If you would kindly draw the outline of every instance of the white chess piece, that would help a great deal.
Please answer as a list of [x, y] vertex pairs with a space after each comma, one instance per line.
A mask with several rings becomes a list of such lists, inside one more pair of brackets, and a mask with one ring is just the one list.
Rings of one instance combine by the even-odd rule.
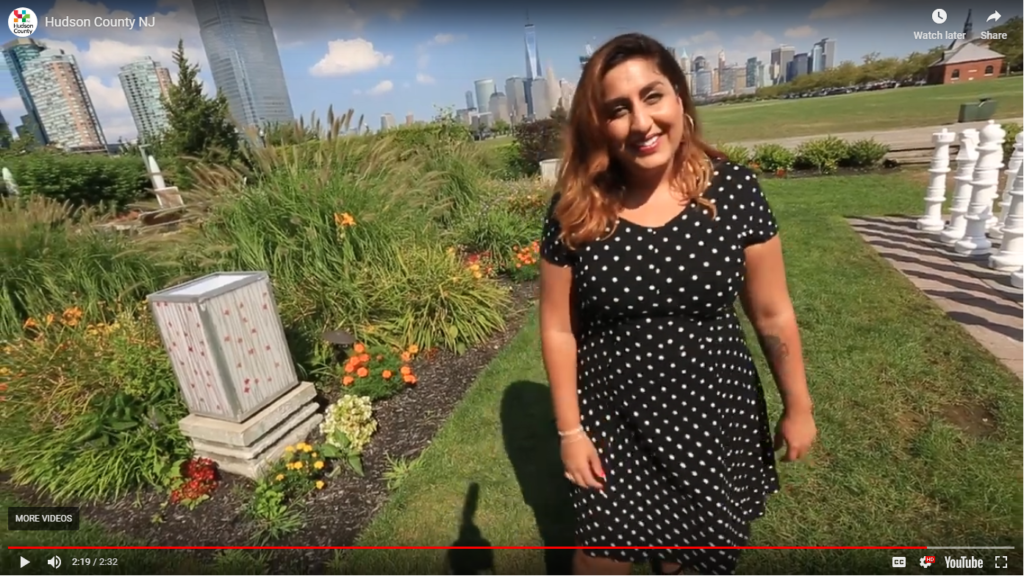
[[934, 152], [930, 167], [928, 171], [930, 176], [929, 183], [924, 199], [925, 205], [924, 215], [916, 221], [918, 229], [930, 232], [938, 232], [944, 229], [944, 221], [942, 215], [942, 210], [945, 200], [946, 176], [950, 170], [950, 146], [956, 138], [956, 134], [943, 128], [941, 132], [933, 133]]
[[945, 245], [953, 245], [963, 237], [967, 225], [966, 214], [971, 199], [973, 187], [972, 183], [974, 171], [978, 156], [977, 148], [979, 136], [978, 130], [973, 129], [964, 129], [959, 136], [960, 146], [956, 157], [957, 169], [954, 178], [955, 185], [950, 208], [950, 219], [938, 240]]
[[1010, 278], [1011, 285], [1017, 288], [1024, 288], [1024, 268], [1023, 268], [1013, 273]]
[[987, 256], [990, 252], [992, 245], [986, 235], [987, 225], [993, 201], [999, 182], [999, 172], [1002, 165], [1002, 150], [1001, 143], [1006, 134], [999, 125], [991, 121], [979, 132], [980, 143], [977, 149], [979, 154], [972, 182], [972, 195], [966, 216], [967, 224], [963, 238], [954, 244], [954, 248], [957, 253], [971, 257]]
[[1002, 238], [1002, 229], [1004, 226], [1011, 200], [1010, 194], [1012, 189], [1017, 171], [1024, 162], [1024, 132], [1020, 132], [1016, 135], [1013, 148], [1004, 171], [1005, 178], [1005, 182], [1001, 199], [996, 203], [999, 207], [998, 220], [996, 226], [989, 230], [989, 237], [997, 239]]
[[990, 258], [989, 264], [993, 269], [1010, 271], [1020, 269], [1024, 264], [1024, 167], [1019, 166], [1012, 185], [1011, 200], [1004, 226], [1002, 243], [999, 252]]
[[[999, 218], [996, 214], [996, 207], [999, 203], [1000, 197], [999, 183], [997, 182], [996, 187], [992, 192], [990, 203], [986, 209], [986, 232], [990, 231], [996, 228], [999, 223]], [[1002, 169], [1006, 167], [1003, 163], [1004, 156], [1001, 152], [999, 156], [1000, 163], [999, 168]], [[1002, 138], [998, 142], [1001, 149], [1005, 138], [1005, 129], [1002, 134]], [[995, 121], [988, 121], [991, 123], [995, 123]], [[999, 175], [996, 180], [1000, 180]]]

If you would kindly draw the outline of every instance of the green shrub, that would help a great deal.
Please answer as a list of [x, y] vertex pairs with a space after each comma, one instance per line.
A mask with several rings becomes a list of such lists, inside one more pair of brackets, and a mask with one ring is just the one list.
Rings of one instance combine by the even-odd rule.
[[142, 244], [134, 243], [127, 237], [95, 228], [100, 213], [91, 209], [74, 209], [42, 196], [0, 199], [0, 339], [11, 338], [21, 334], [21, 324], [30, 316], [37, 316], [65, 307], [70, 297], [89, 314], [98, 314], [100, 302], [138, 301], [151, 292], [164, 287], [170, 279], [178, 276], [180, 270], [173, 261], [165, 266]]
[[772, 143], [756, 145], [754, 148], [751, 161], [759, 170], [771, 173], [775, 173], [781, 170], [788, 171], [793, 168], [795, 161], [795, 154], [787, 148], [781, 145]]
[[38, 194], [62, 202], [67, 202], [75, 206], [104, 205], [119, 209], [144, 197], [152, 189], [142, 157], [74, 154], [66, 154], [49, 151], [41, 151], [28, 154], [3, 158], [2, 163], [10, 169], [22, 195]]
[[750, 150], [746, 147], [740, 145], [730, 144], [724, 144], [717, 147], [718, 151], [722, 152], [729, 161], [738, 164], [745, 166], [751, 163], [752, 156]]
[[405, 149], [414, 149], [440, 145], [446, 145], [454, 143], [468, 143], [473, 141], [471, 129], [460, 122], [450, 121], [411, 126], [400, 126], [393, 129], [378, 133], [376, 137], [388, 140]]
[[505, 181], [512, 181], [526, 177], [530, 175], [529, 167], [525, 163], [518, 143], [513, 140], [504, 144], [493, 146], [482, 146], [482, 165], [490, 177]]
[[543, 160], [560, 158], [562, 152], [565, 123], [555, 119], [545, 119], [532, 122], [522, 123], [514, 127], [514, 138], [519, 151], [522, 167], [528, 177], [537, 174], [540, 170], [539, 163]]
[[881, 163], [885, 156], [889, 151], [889, 147], [872, 139], [865, 139], [850, 143], [847, 147], [847, 155], [841, 160], [840, 165], [844, 166], [862, 168], [874, 167]]
[[161, 484], [171, 464], [189, 455], [188, 443], [179, 430], [176, 422], [187, 414], [173, 371], [155, 325], [143, 305], [96, 315], [91, 318], [75, 305], [32, 319], [26, 328], [29, 337], [3, 346], [0, 352], [0, 380], [7, 398], [0, 403], [0, 469], [9, 472], [14, 483], [33, 486], [56, 500], [85, 499], [89, 500], [120, 496], [143, 487]]
[[1002, 127], [1006, 132], [1006, 136], [1003, 143], [1004, 158], [1003, 163], [1007, 164], [1012, 153], [1016, 136], [1022, 131], [1022, 127], [1015, 123], [1010, 122], [1002, 125]]
[[823, 174], [833, 174], [839, 166], [841, 161], [849, 156], [849, 146], [845, 141], [833, 136], [810, 140], [803, 143], [797, 148], [794, 168], [812, 168]]

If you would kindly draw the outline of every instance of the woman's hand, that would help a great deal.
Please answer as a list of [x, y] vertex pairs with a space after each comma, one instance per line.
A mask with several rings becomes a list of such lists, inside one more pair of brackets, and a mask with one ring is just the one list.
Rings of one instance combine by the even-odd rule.
[[565, 476], [578, 487], [599, 489], [603, 488], [605, 477], [596, 448], [584, 432], [581, 431], [561, 437], [561, 456], [565, 469]]
[[776, 452], [784, 447], [786, 451], [783, 457], [783, 461], [795, 461], [805, 456], [810, 449], [816, 437], [817, 431], [812, 412], [808, 410], [801, 410], [797, 411], [784, 411], [777, 424], [774, 442]]

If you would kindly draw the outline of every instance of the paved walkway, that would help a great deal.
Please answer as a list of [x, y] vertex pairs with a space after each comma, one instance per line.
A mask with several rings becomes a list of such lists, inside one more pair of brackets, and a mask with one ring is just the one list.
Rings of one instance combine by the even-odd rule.
[[[969, 128], [981, 129], [988, 122], [970, 122], [935, 126], [908, 128], [885, 131], [876, 131], [837, 133], [831, 135], [847, 141], [851, 141], [874, 138], [877, 142], [888, 145], [891, 149], [920, 148], [934, 146], [931, 139], [933, 133], [939, 132], [944, 128], [956, 132]], [[735, 143], [747, 147], [765, 143], [774, 143], [782, 145], [788, 148], [794, 148], [806, 141], [825, 137], [825, 134], [757, 141], [746, 141]], [[1020, 118], [999, 119], [995, 122], [1004, 123], [1013, 122], [1024, 126], [1024, 119]]]
[[851, 226], [892, 265], [928, 296], [953, 319], [959, 322], [977, 340], [1020, 378], [1024, 378], [1024, 307], [1022, 303], [1022, 291], [1009, 284], [1009, 273], [995, 271], [987, 267], [987, 260], [970, 260], [953, 252], [933, 239], [934, 235], [917, 230], [915, 219], [901, 217], [848, 219]]

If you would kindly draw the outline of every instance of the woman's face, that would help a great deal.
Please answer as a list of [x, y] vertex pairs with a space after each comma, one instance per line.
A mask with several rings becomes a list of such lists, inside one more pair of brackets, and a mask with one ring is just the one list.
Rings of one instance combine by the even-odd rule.
[[683, 137], [684, 129], [684, 112], [681, 100], [674, 90], [670, 80], [661, 73], [652, 61], [637, 58], [625, 61], [608, 72], [603, 80], [603, 90], [605, 97], [605, 127], [611, 153], [629, 170], [643, 172], [665, 168], [670, 163]]

